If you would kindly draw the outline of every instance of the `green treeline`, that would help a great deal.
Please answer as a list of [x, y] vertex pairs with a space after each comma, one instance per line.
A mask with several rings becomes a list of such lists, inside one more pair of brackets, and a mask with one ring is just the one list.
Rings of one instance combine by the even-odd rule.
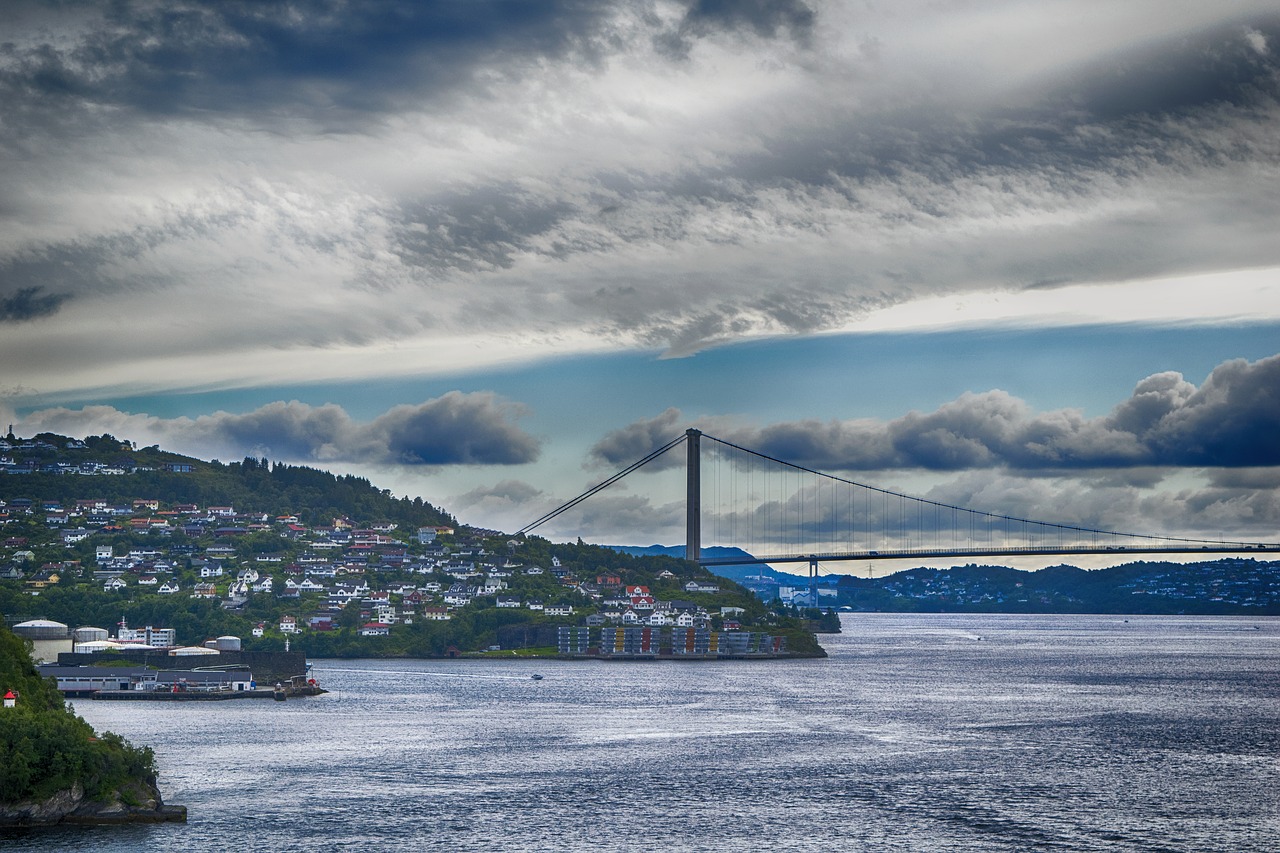
[[90, 725], [66, 709], [63, 698], [51, 680], [39, 677], [24, 641], [0, 624], [0, 695], [10, 690], [19, 697], [14, 708], [0, 708], [0, 802], [11, 803], [45, 799], [80, 783], [88, 800], [103, 798], [131, 780], [155, 784], [154, 756], [149, 748], [135, 748], [113, 733], [97, 736]]

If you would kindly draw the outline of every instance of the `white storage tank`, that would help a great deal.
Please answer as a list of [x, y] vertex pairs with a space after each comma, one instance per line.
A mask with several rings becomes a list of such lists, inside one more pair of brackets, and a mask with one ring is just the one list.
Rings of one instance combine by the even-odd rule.
[[109, 633], [107, 629], [95, 627], [78, 627], [73, 633], [74, 642], [78, 644], [101, 641], [109, 639]]
[[74, 645], [69, 627], [65, 624], [48, 620], [37, 619], [20, 623], [11, 627], [14, 634], [32, 642], [32, 658], [37, 663], [48, 663], [57, 661], [59, 654], [74, 652]]
[[62, 623], [46, 620], [36, 619], [17, 624], [12, 627], [13, 633], [25, 639], [38, 640], [64, 640], [69, 638], [70, 634], [68, 626]]
[[241, 641], [240, 637], [227, 635], [218, 637], [215, 642], [215, 648], [221, 651], [241, 651]]
[[174, 656], [194, 656], [219, 654], [218, 650], [205, 647], [189, 647], [174, 648], [169, 651], [169, 655]]

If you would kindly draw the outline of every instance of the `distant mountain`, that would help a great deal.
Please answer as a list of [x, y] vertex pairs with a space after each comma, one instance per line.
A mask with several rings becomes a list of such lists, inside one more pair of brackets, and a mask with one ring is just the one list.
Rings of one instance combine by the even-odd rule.
[[855, 610], [894, 612], [1075, 613], [1239, 615], [1280, 615], [1280, 561], [1230, 558], [1220, 560], [1183, 563], [1141, 561], [1103, 569], [1089, 571], [1063, 564], [1031, 572], [1000, 566], [965, 565], [946, 569], [917, 568], [874, 579], [842, 577], [838, 586], [838, 605]]
[[[808, 579], [802, 575], [779, 571], [767, 565], [759, 565], [752, 562], [755, 558], [744, 550], [732, 547], [713, 546], [702, 549], [702, 554], [708, 558], [721, 559], [743, 558], [743, 565], [719, 565], [706, 567], [712, 574], [738, 582], [755, 581], [760, 578], [785, 584], [795, 583], [799, 579]], [[685, 545], [667, 546], [655, 545], [648, 546], [605, 546], [616, 551], [636, 556], [649, 556], [662, 555], [683, 558], [685, 553]]]
[[[969, 564], [948, 569], [912, 568], [875, 578], [825, 575], [818, 580], [822, 587], [836, 586], [835, 605], [849, 610], [891, 612], [1071, 613], [1250, 615], [1280, 615], [1280, 561], [1230, 558], [1184, 563], [1140, 561], [1093, 571], [1064, 564], [1030, 572], [1003, 566]], [[707, 566], [713, 573], [744, 585], [770, 600], [781, 586], [804, 587], [808, 577], [779, 571], [766, 565]], [[683, 556], [684, 546], [652, 546], [646, 547], [609, 546], [628, 554]], [[751, 556], [738, 548], [703, 548], [703, 554], [717, 559]]]

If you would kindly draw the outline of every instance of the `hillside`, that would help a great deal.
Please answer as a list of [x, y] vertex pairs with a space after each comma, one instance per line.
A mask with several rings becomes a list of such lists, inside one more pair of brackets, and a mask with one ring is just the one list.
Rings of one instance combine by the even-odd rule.
[[161, 450], [158, 446], [139, 448], [106, 434], [81, 440], [44, 432], [30, 439], [0, 439], [0, 499], [11, 504], [15, 499], [38, 498], [67, 508], [82, 498], [100, 498], [115, 504], [142, 498], [158, 500], [165, 505], [250, 506], [266, 515], [296, 514], [304, 524], [319, 524], [346, 517], [418, 526], [457, 525], [453, 517], [419, 498], [395, 497], [361, 477], [335, 475], [316, 469], [248, 457], [238, 462], [204, 461]]
[[0, 613], [13, 620], [43, 617], [72, 627], [129, 625], [172, 628], [180, 644], [199, 644], [224, 634], [239, 637], [248, 651], [278, 651], [286, 646], [314, 657], [437, 656], [482, 652], [494, 648], [556, 653], [560, 627], [588, 627], [595, 645], [604, 642], [606, 628], [659, 628], [669, 649], [674, 629], [706, 633], [739, 632], [720, 649], [742, 642], [749, 653], [765, 654], [764, 638], [784, 638], [788, 653], [821, 656], [816, 640], [789, 608], [768, 608], [743, 587], [715, 577], [694, 563], [666, 556], [633, 556], [585, 543], [557, 543], [457, 525], [450, 515], [417, 499], [395, 498], [364, 480], [249, 458], [237, 463], [203, 462], [101, 436], [80, 440], [44, 434], [33, 439], [7, 441], [7, 473], [0, 474]]

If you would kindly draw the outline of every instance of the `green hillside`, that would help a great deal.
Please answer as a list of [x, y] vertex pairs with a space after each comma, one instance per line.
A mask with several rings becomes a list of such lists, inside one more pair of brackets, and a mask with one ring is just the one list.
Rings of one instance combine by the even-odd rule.
[[[214, 460], [208, 462], [161, 450], [158, 446], [139, 448], [108, 435], [88, 437], [82, 441], [44, 432], [27, 441], [36, 447], [11, 451], [9, 455], [22, 463], [0, 478], [0, 501], [28, 498], [56, 501], [64, 506], [86, 498], [100, 498], [117, 503], [142, 498], [156, 499], [167, 505], [186, 504], [250, 507], [273, 517], [293, 512], [306, 524], [328, 523], [337, 516], [420, 526], [456, 524], [455, 518], [419, 498], [395, 497], [387, 490], [379, 490], [363, 477], [339, 476], [318, 469], [250, 458], [226, 464]], [[105, 470], [123, 473], [82, 476], [77, 473]]]
[[18, 697], [14, 708], [0, 708], [0, 805], [44, 799], [79, 786], [88, 800], [103, 799], [130, 782], [154, 786], [155, 770], [151, 749], [133, 747], [118, 736], [108, 733], [98, 736], [88, 724], [65, 708], [63, 698], [51, 681], [39, 677], [23, 641], [0, 624], [0, 694], [11, 691]]

